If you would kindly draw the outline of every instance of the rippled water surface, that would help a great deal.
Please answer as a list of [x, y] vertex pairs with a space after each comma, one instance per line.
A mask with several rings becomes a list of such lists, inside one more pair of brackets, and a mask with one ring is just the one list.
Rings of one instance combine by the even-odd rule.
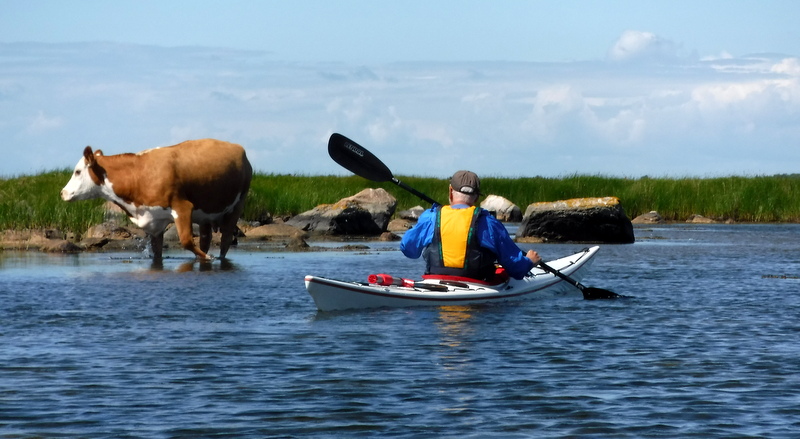
[[[795, 438], [800, 432], [800, 225], [676, 225], [636, 229], [637, 244], [603, 247], [584, 283], [636, 297], [612, 302], [561, 298], [485, 307], [390, 309], [318, 314], [302, 283], [306, 273], [364, 281], [369, 273], [387, 272], [414, 278], [422, 262], [403, 259], [395, 243], [368, 243], [368, 251], [287, 253], [232, 249], [230, 265], [200, 266], [189, 262], [188, 254], [173, 252], [158, 271], [138, 254], [49, 255], [37, 253], [0, 252], [0, 437], [253, 437], [400, 437], [673, 438], [750, 437]], [[546, 259], [560, 257], [583, 247], [576, 245], [536, 245]]]

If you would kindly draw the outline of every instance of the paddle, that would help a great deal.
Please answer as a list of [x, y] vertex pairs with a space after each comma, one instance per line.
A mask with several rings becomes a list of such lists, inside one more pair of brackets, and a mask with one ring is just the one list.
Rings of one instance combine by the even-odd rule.
[[[379, 159], [363, 147], [350, 139], [338, 133], [333, 133], [329, 139], [328, 150], [330, 157], [341, 166], [357, 175], [372, 181], [381, 182], [390, 181], [420, 198], [432, 204], [436, 204], [436, 201], [395, 178], [387, 166]], [[611, 291], [597, 288], [587, 287], [575, 280], [540, 261], [539, 264], [542, 268], [573, 285], [581, 291], [585, 300], [608, 299], [623, 297]]]
[[330, 136], [328, 147], [328, 151], [331, 158], [341, 166], [357, 175], [372, 181], [381, 182], [390, 181], [420, 198], [432, 204], [437, 203], [433, 199], [398, 180], [383, 162], [367, 150], [355, 142], [340, 134], [335, 133]]
[[575, 280], [553, 268], [548, 265], [543, 261], [540, 261], [538, 265], [546, 271], [551, 273], [573, 285], [581, 291], [585, 300], [608, 299], [612, 299], [624, 297], [609, 290], [601, 289], [602, 288], [587, 287]]

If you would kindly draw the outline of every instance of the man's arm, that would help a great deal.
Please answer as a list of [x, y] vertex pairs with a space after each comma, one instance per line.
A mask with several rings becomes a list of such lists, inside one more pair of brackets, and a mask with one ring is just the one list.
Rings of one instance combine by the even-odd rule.
[[541, 259], [536, 251], [530, 250], [526, 253], [521, 250], [511, 238], [502, 222], [488, 214], [486, 222], [489, 238], [492, 243], [486, 243], [482, 239], [482, 245], [487, 246], [489, 244], [498, 257], [498, 261], [507, 271], [513, 278], [520, 279], [536, 265]]
[[404, 233], [400, 246], [401, 252], [407, 257], [415, 259], [420, 257], [425, 247], [431, 243], [433, 235], [433, 231], [435, 216], [433, 209], [430, 209], [423, 212], [420, 216], [416, 225]]

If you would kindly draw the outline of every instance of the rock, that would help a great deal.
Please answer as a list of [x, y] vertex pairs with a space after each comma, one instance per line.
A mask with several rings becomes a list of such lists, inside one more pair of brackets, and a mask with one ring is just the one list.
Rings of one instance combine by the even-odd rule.
[[398, 213], [398, 217], [402, 219], [415, 221], [419, 219], [420, 215], [426, 210], [424, 207], [418, 205], [410, 209], [401, 211]]
[[308, 234], [296, 227], [285, 224], [268, 224], [253, 228], [247, 231], [247, 238], [266, 239], [278, 237], [279, 238], [284, 238], [284, 237], [304, 239], [308, 237]]
[[18, 242], [30, 240], [33, 235], [31, 231], [27, 229], [23, 230], [10, 229], [3, 232], [2, 237], [2, 241], [14, 242]]
[[692, 215], [688, 218], [686, 222], [688, 223], [703, 224], [707, 224], [718, 223], [714, 219], [708, 218], [701, 215], [695, 214], [696, 215]]
[[[163, 236], [164, 242], [170, 242], [174, 243], [180, 241], [177, 230], [173, 222], [167, 226]], [[192, 227], [192, 231], [193, 237], [199, 236], [199, 225], [193, 223]]]
[[63, 240], [67, 239], [66, 234], [60, 230], [54, 229], [45, 229], [43, 232], [46, 238], [48, 239]]
[[488, 195], [480, 205], [480, 207], [493, 213], [498, 220], [505, 222], [520, 222], [523, 217], [520, 208], [506, 198], [496, 195]]
[[628, 243], [635, 242], [632, 223], [625, 214], [618, 197], [603, 197], [601, 198], [581, 198], [549, 202], [534, 203], [528, 206], [523, 219], [516, 234], [516, 238], [538, 237], [550, 242]]
[[415, 223], [407, 219], [395, 219], [389, 222], [387, 227], [387, 231], [392, 232], [404, 232], [408, 230], [413, 227], [414, 224]]
[[68, 240], [70, 234], [64, 232], [56, 229], [23, 229], [21, 230], [7, 230], [0, 233], [0, 250], [6, 249], [21, 250], [38, 250], [46, 252], [74, 253], [84, 249], [72, 241]]
[[632, 224], [659, 224], [665, 222], [661, 216], [656, 211], [652, 211], [638, 216], [632, 220]]
[[88, 250], [94, 250], [102, 248], [107, 245], [111, 240], [107, 238], [85, 238], [78, 244], [82, 247]]
[[102, 206], [103, 212], [103, 216], [104, 222], [114, 223], [118, 225], [124, 224], [127, 217], [127, 215], [124, 210], [117, 205], [110, 201], [106, 201]]
[[366, 189], [353, 196], [340, 200], [333, 204], [325, 204], [291, 218], [285, 223], [311, 233], [333, 235], [353, 235], [376, 236], [387, 230], [388, 224], [396, 208], [396, 199], [383, 189]]
[[75, 253], [79, 252], [83, 250], [80, 246], [76, 245], [76, 244], [66, 240], [60, 240], [54, 239], [42, 244], [40, 248], [42, 252], [59, 253]]
[[301, 235], [294, 237], [286, 244], [285, 249], [295, 251], [300, 251], [309, 249], [310, 247]]
[[379, 238], [379, 241], [383, 241], [387, 242], [394, 241], [399, 241], [401, 238], [397, 235], [391, 232], [386, 232], [382, 233]]
[[351, 197], [343, 199], [342, 201], [351, 201], [356, 203], [362, 208], [367, 210], [372, 216], [379, 229], [385, 231], [388, 224], [395, 211], [397, 203], [396, 199], [384, 189], [366, 189]]
[[547, 241], [546, 240], [540, 237], [534, 236], [527, 236], [525, 237], [515, 236], [515, 241], [518, 243], [529, 243], [527, 244], [536, 243], [544, 243]]
[[145, 236], [144, 232], [137, 228], [135, 232], [125, 227], [121, 226], [115, 221], [107, 221], [100, 224], [89, 227], [83, 236], [83, 238], [101, 238], [124, 239], [129, 239], [136, 236]]

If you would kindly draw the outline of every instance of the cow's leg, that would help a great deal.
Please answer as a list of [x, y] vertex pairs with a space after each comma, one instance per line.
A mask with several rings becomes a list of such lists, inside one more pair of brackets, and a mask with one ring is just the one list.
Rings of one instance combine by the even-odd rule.
[[220, 227], [221, 233], [220, 254], [220, 258], [223, 259], [225, 258], [228, 250], [233, 240], [233, 235], [235, 232], [235, 225], [232, 231], [229, 226], [225, 225], [225, 226]]
[[220, 245], [220, 259], [224, 259], [228, 251], [233, 240], [233, 235], [235, 232], [235, 223], [233, 229], [229, 223], [229, 218], [226, 216], [220, 225], [221, 240]]
[[192, 251], [199, 259], [208, 260], [212, 259], [194, 243], [192, 229], [192, 222], [191, 215], [193, 206], [190, 202], [185, 201], [173, 204], [174, 219], [175, 225], [182, 247], [187, 250]]
[[162, 260], [163, 248], [163, 239], [164, 231], [151, 235], [150, 238], [151, 249], [153, 253], [153, 260], [157, 262]]
[[204, 223], [200, 225], [200, 233], [199, 246], [201, 251], [208, 253], [211, 245], [212, 239], [212, 227], [211, 223]]
[[220, 227], [221, 234], [220, 253], [220, 259], [224, 259], [230, 247], [237, 229], [237, 223], [243, 212], [244, 206], [244, 202], [240, 201], [234, 209], [234, 210], [225, 216], [221, 222]]

